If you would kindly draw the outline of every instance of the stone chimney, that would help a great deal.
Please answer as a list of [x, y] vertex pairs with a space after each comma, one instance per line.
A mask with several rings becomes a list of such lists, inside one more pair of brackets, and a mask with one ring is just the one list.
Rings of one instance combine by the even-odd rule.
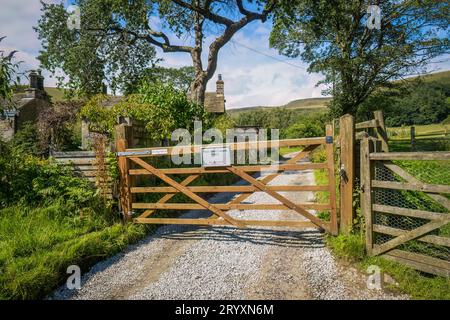
[[43, 78], [42, 73], [40, 69], [38, 70], [38, 74], [37, 89], [38, 89], [42, 91], [44, 91], [44, 76]]
[[46, 98], [46, 94], [44, 90], [44, 78], [42, 75], [40, 70], [36, 71], [37, 70], [32, 70], [29, 74], [29, 87], [26, 91], [26, 98], [35, 99], [44, 99]]
[[29, 75], [29, 88], [32, 89], [38, 89], [39, 76], [37, 72], [34, 70], [32, 70]]
[[222, 79], [222, 74], [219, 74], [218, 77], [218, 79], [216, 83], [216, 94], [219, 95], [224, 95], [224, 81]]

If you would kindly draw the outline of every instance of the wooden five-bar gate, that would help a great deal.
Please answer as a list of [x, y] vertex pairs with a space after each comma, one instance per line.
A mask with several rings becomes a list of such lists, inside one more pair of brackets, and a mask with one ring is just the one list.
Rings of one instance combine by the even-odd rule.
[[[331, 126], [327, 126], [325, 137], [271, 141], [252, 141], [222, 144], [232, 151], [279, 147], [303, 147], [302, 151], [287, 161], [276, 165], [229, 165], [221, 167], [212, 167], [198, 166], [161, 168], [145, 160], [154, 158], [169, 157], [180, 152], [180, 147], [168, 147], [129, 149], [127, 143], [127, 127], [121, 124], [117, 129], [116, 143], [120, 174], [120, 206], [125, 219], [132, 220], [137, 223], [158, 224], [226, 225], [241, 228], [249, 226], [283, 226], [304, 228], [309, 227], [317, 227], [333, 234], [337, 234], [336, 191], [333, 150], [333, 131]], [[328, 185], [280, 185], [272, 186], [268, 184], [285, 171], [326, 170], [328, 177]], [[292, 220], [252, 220], [238, 219], [229, 214], [228, 210], [291, 210], [299, 215], [300, 219]], [[206, 186], [189, 186], [203, 174], [232, 173], [248, 183], [248, 185]], [[329, 192], [329, 203], [310, 202], [306, 203], [298, 203], [289, 199], [279, 192]], [[192, 209], [209, 210], [212, 216], [205, 218], [163, 218], [154, 216], [157, 210], [189, 210]], [[254, 204], [242, 203], [255, 192], [264, 192], [280, 202], [272, 204]], [[239, 193], [230, 202], [218, 204], [210, 202], [198, 194], [223, 193]], [[319, 147], [325, 148], [327, 159], [322, 163], [299, 162]], [[166, 184], [163, 186], [140, 186], [138, 176], [155, 176]], [[157, 202], [135, 202], [135, 195], [146, 193], [163, 194]], [[209, 145], [192, 145], [183, 148], [183, 153], [192, 155], [201, 153], [203, 147], [213, 147]], [[172, 203], [175, 196], [180, 193], [191, 199], [192, 203]], [[329, 219], [323, 221], [315, 214], [315, 210], [330, 211]], [[268, 172], [258, 180], [252, 173]], [[139, 214], [133, 216], [138, 210]]]

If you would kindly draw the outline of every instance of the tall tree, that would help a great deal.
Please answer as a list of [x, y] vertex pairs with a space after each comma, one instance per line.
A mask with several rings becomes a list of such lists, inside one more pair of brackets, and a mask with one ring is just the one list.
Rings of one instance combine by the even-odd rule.
[[[259, 20], [264, 22], [275, 6], [275, 0], [116, 0], [77, 0], [73, 2], [80, 7], [81, 17], [81, 30], [62, 30], [62, 23], [68, 16], [62, 5], [43, 5], [43, 15], [37, 28], [44, 48], [40, 58], [46, 68], [53, 70], [61, 66], [65, 72], [78, 78], [86, 75], [86, 70], [81, 70], [84, 65], [88, 70], [93, 65], [100, 76], [105, 64], [112, 57], [118, 60], [123, 59], [123, 53], [119, 52], [125, 48], [136, 54], [136, 58], [142, 58], [139, 53], [148, 51], [155, 46], [161, 48], [165, 53], [182, 52], [190, 55], [195, 72], [195, 77], [190, 86], [190, 95], [193, 101], [204, 103], [206, 84], [216, 72], [219, 51], [237, 32], [253, 21]], [[207, 62], [205, 68], [202, 61], [203, 46], [207, 36], [215, 37], [209, 47]], [[151, 23], [152, 17], [159, 17], [163, 23], [158, 27]], [[81, 49], [82, 54], [70, 53]], [[112, 72], [117, 72], [117, 68], [113, 68]], [[105, 52], [110, 55], [104, 57]], [[179, 44], [174, 42], [184, 42]]]
[[159, 66], [155, 66], [155, 67], [144, 69], [138, 77], [133, 81], [128, 84], [125, 89], [125, 93], [128, 94], [137, 92], [142, 84], [147, 83], [156, 83], [154, 82], [170, 83], [175, 89], [180, 90], [187, 93], [191, 84], [195, 78], [195, 71], [193, 67], [169, 68]]
[[[43, 68], [47, 69], [57, 77], [60, 85], [64, 84], [75, 90], [82, 96], [92, 96], [103, 91], [103, 81], [109, 83], [113, 90], [125, 88], [128, 83], [140, 75], [142, 69], [152, 66], [156, 62], [155, 58], [156, 54], [155, 49], [142, 39], [133, 37], [125, 32], [111, 30], [126, 21], [126, 28], [135, 28], [139, 23], [135, 9], [136, 5], [125, 5], [129, 1], [101, 0], [80, 0], [76, 2], [81, 8], [80, 14], [81, 22], [80, 29], [68, 27], [69, 15], [63, 4], [48, 4], [42, 1], [42, 15], [35, 30], [37, 31], [42, 44], [42, 49], [38, 58]], [[65, 74], [59, 73], [60, 68]]]
[[[360, 104], [378, 87], [389, 85], [390, 80], [399, 79], [410, 74], [421, 73], [432, 59], [449, 52], [449, 2], [444, 0], [380, 0], [376, 1], [358, 0], [283, 0], [275, 12], [274, 25], [270, 39], [271, 46], [277, 48], [282, 54], [292, 57], [300, 57], [309, 64], [309, 72], [322, 72], [325, 76], [324, 83], [329, 85], [325, 93], [334, 95], [331, 107], [334, 117], [347, 113], [355, 114]], [[370, 4], [378, 5], [381, 10], [381, 19], [380, 28], [374, 28], [373, 20], [367, 12]]]

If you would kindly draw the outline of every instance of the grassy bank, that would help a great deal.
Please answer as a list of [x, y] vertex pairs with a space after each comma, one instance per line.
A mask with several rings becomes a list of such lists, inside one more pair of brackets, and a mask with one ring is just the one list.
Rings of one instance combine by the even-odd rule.
[[137, 241], [145, 235], [145, 228], [135, 225], [123, 226], [115, 209], [110, 202], [102, 198], [100, 192], [87, 181], [74, 176], [69, 168], [59, 165], [51, 160], [46, 160], [28, 153], [29, 149], [11, 144], [5, 144], [0, 141], [0, 299], [37, 299], [42, 298], [67, 279], [66, 269], [71, 265], [77, 265], [84, 271], [96, 262], [124, 249], [127, 244]]
[[386, 288], [395, 292], [407, 293], [413, 299], [431, 299], [446, 300], [450, 299], [450, 281], [445, 278], [421, 273], [407, 266], [395, 262], [389, 261], [381, 257], [370, 257], [366, 256], [363, 235], [358, 233], [346, 236], [342, 235], [335, 237], [331, 236], [327, 236], [327, 245], [331, 248], [334, 255], [341, 259], [354, 263], [362, 272], [366, 272], [367, 268], [372, 265], [380, 267], [381, 271], [386, 273], [393, 277], [399, 286], [387, 285]]
[[127, 245], [136, 241], [145, 235], [145, 227], [134, 225], [123, 226], [118, 220], [108, 221], [93, 213], [84, 217], [76, 216], [68, 217], [63, 206], [56, 204], [38, 208], [28, 208], [20, 206], [10, 207], [0, 210], [0, 299], [36, 299], [41, 298], [48, 294], [67, 278], [66, 270], [69, 265], [77, 265], [84, 271], [97, 262], [123, 250]]

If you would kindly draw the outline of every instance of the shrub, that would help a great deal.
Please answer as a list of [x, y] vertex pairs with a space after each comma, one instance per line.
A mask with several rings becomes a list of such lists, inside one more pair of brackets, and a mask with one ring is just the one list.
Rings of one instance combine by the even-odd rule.
[[335, 255], [341, 258], [351, 261], [362, 261], [365, 257], [365, 243], [362, 234], [354, 234], [344, 235], [342, 234], [335, 237], [333, 236], [327, 236], [327, 244], [332, 248]]
[[303, 122], [294, 124], [286, 129], [287, 130], [282, 131], [282, 137], [289, 139], [303, 138], [318, 137], [323, 135], [324, 131], [323, 125], [316, 123], [308, 121]]
[[149, 83], [141, 86], [137, 94], [130, 95], [123, 99], [110, 109], [103, 107], [104, 103], [107, 97], [103, 95], [99, 95], [92, 98], [82, 109], [80, 115], [90, 122], [91, 127], [94, 131], [112, 134], [115, 125], [119, 117], [129, 117], [135, 120], [143, 122], [151, 138], [158, 140], [170, 138], [173, 131], [178, 128], [193, 129], [194, 119], [203, 120], [203, 126], [207, 128], [210, 124], [211, 117], [205, 112], [203, 106], [191, 102], [183, 91], [175, 89], [171, 84], [167, 85], [160, 83]]
[[217, 129], [221, 131], [225, 139], [226, 131], [227, 129], [231, 129], [235, 127], [236, 123], [228, 114], [224, 114], [217, 117], [213, 120], [213, 124], [212, 127]]
[[21, 125], [21, 129], [16, 132], [14, 136], [12, 141], [12, 145], [22, 152], [31, 154], [36, 156], [40, 154], [40, 148], [38, 136], [38, 132], [36, 124], [30, 122], [26, 122]]
[[78, 150], [81, 143], [81, 129], [79, 125], [78, 116], [82, 104], [78, 101], [71, 101], [67, 102], [59, 102], [50, 108], [46, 108], [40, 112], [37, 124], [39, 143], [39, 153], [46, 156], [49, 152], [50, 145], [57, 150], [62, 151]]
[[19, 203], [33, 205], [46, 205], [52, 202], [62, 201], [66, 203], [68, 207], [72, 209], [74, 213], [77, 213], [85, 207], [96, 205], [97, 192], [86, 180], [73, 176], [69, 168], [62, 166], [51, 160], [44, 160], [25, 152], [20, 148], [12, 146], [2, 143], [0, 147], [2, 151], [0, 157], [0, 204], [3, 206]]

